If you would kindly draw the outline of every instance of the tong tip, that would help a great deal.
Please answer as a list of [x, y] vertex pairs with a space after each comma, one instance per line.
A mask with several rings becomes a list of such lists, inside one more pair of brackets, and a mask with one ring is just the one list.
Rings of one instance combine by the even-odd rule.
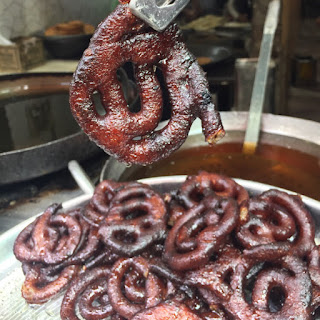
[[129, 7], [132, 13], [138, 17], [143, 20], [154, 29], [160, 32], [164, 30], [169, 24], [173, 22], [180, 12], [185, 8], [189, 1], [190, 0], [177, 0], [173, 1], [167, 0], [163, 1], [155, 0], [130, 0]]

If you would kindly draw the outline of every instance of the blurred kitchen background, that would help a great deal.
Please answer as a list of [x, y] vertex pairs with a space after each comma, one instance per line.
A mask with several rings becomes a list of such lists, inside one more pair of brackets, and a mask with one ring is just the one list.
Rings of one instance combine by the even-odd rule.
[[[90, 1], [78, 0], [0, 0], [0, 33], [2, 39], [0, 50], [0, 74], [6, 74], [24, 72], [73, 72], [84, 49], [87, 45], [94, 29], [117, 5], [117, 0], [94, 0]], [[207, 73], [213, 97], [221, 111], [236, 110], [248, 110], [256, 62], [259, 51], [265, 17], [269, 0], [192, 0], [184, 12], [179, 16], [178, 21], [182, 28], [189, 47], [198, 58]], [[320, 121], [319, 100], [319, 81], [320, 67], [317, 68], [320, 54], [320, 0], [283, 0], [281, 17], [274, 46], [273, 60], [271, 64], [265, 107], [266, 112], [290, 115]], [[52, 27], [75, 20], [93, 27], [82, 35], [53, 34]], [[5, 39], [12, 41], [14, 46], [5, 46]]]
[[[73, 119], [69, 109], [68, 90], [72, 75], [84, 50], [88, 45], [95, 28], [117, 6], [118, 0], [0, 0], [0, 211], [4, 229], [45, 208], [48, 203], [65, 201], [81, 193], [67, 170], [68, 160], [79, 160], [95, 184], [107, 156], [82, 133]], [[312, 156], [312, 165], [304, 159], [299, 165], [302, 173], [312, 169], [306, 181], [314, 180], [314, 190], [319, 190], [320, 179], [319, 130], [320, 113], [320, 0], [282, 0], [280, 20], [275, 37], [264, 108], [265, 113], [289, 116], [310, 120], [317, 123], [289, 121], [285, 118], [273, 122], [276, 127], [268, 128], [269, 116], [264, 120], [267, 139], [271, 133], [282, 131], [277, 138], [271, 137], [267, 144], [278, 143], [283, 136], [288, 136], [281, 154], [276, 152], [262, 152], [263, 157], [275, 159], [285, 159], [284, 170], [288, 171], [288, 163], [293, 159], [301, 159], [295, 154], [290, 154], [289, 149], [298, 150]], [[241, 140], [244, 134], [246, 115], [236, 117], [231, 111], [248, 112], [256, 67], [269, 0], [190, 0], [190, 4], [177, 19], [189, 48], [195, 55], [207, 74], [212, 96], [219, 110], [225, 112], [225, 124], [231, 123], [230, 128], [235, 128], [234, 136], [237, 153], [241, 153]], [[132, 104], [137, 102], [135, 87], [129, 71], [118, 74], [127, 99]], [[262, 180], [273, 175], [264, 169], [258, 175], [241, 177], [277, 185], [276, 180], [268, 181]], [[306, 140], [296, 142], [291, 136], [296, 128], [309, 134]], [[284, 180], [273, 161], [269, 167], [276, 171], [273, 176], [283, 184]], [[217, 146], [214, 152], [226, 153], [229, 139], [225, 139], [221, 145], [221, 152]], [[195, 164], [198, 171], [201, 165], [196, 151]], [[247, 158], [242, 162], [250, 169], [256, 168], [248, 163]], [[229, 152], [222, 162], [226, 164], [231, 159]], [[169, 159], [163, 167], [173, 164], [176, 160]], [[231, 164], [229, 168], [238, 168], [236, 162]], [[283, 187], [292, 186], [289, 179], [287, 185], [277, 184]], [[36, 209], [29, 210], [31, 204], [37, 204]], [[213, 166], [211, 161], [209, 170], [219, 170]], [[219, 171], [236, 177], [233, 172]], [[292, 165], [292, 172], [296, 172], [296, 164]], [[27, 204], [19, 209], [18, 203]], [[312, 152], [306, 151], [307, 146], [312, 148]], [[240, 168], [237, 173], [246, 172]]]
[[58, 23], [65, 22], [72, 20], [81, 20], [96, 26], [100, 22], [101, 22], [112, 9], [116, 1], [108, 0], [94, 0], [90, 1], [80, 0], [0, 0], [0, 31], [3, 36], [7, 38], [12, 39], [19, 37], [27, 37], [37, 32], [42, 31], [49, 27]]

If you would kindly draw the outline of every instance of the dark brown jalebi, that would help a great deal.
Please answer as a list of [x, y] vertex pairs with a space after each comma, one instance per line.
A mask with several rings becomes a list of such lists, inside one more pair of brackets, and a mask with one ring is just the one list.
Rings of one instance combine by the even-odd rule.
[[115, 313], [109, 302], [107, 291], [108, 286], [107, 283], [110, 273], [110, 268], [100, 267], [102, 268], [97, 268], [87, 271], [74, 279], [65, 294], [62, 302], [60, 315], [62, 320], [76, 320], [80, 319], [76, 313], [76, 308], [79, 304], [79, 313], [86, 319], [95, 320], [104, 319]]
[[[238, 238], [247, 250], [244, 251], [246, 255], [261, 259], [265, 258], [270, 259], [271, 257], [275, 259], [288, 254], [294, 254], [302, 257], [308, 255], [314, 247], [315, 229], [313, 221], [310, 214], [299, 197], [276, 190], [269, 190], [261, 195], [250, 203], [249, 210], [252, 215], [251, 219], [245, 225], [240, 227], [240, 231], [237, 234]], [[290, 238], [294, 235], [294, 239]]]
[[285, 209], [271, 203], [262, 201], [258, 199], [250, 199], [248, 210], [252, 216], [250, 220], [244, 225], [240, 227], [237, 236], [244, 247], [249, 248], [260, 245], [280, 241], [285, 241], [289, 239], [297, 232], [295, 221], [293, 216]]
[[[114, 309], [122, 316], [129, 319], [142, 310], [155, 306], [165, 299], [167, 291], [164, 285], [157, 276], [150, 272], [149, 263], [143, 257], [137, 257], [135, 258], [119, 259], [112, 268], [108, 283], [108, 289], [110, 301]], [[128, 273], [129, 279], [126, 279], [126, 273]], [[142, 286], [144, 290], [140, 290]]]
[[247, 203], [249, 196], [247, 191], [233, 180], [225, 176], [217, 174], [209, 173], [203, 171], [198, 174], [193, 176], [189, 176], [179, 189], [177, 193], [173, 195], [171, 200], [170, 198], [170, 213], [169, 224], [173, 225], [177, 219], [187, 210], [200, 203], [201, 200], [206, 196], [214, 194], [223, 197], [230, 197], [235, 199], [240, 207], [240, 219], [244, 221], [247, 219]]
[[[229, 277], [235, 272], [237, 267], [242, 263], [242, 257], [240, 251], [232, 247], [226, 247], [221, 253], [219, 258], [216, 262], [211, 262], [207, 264], [198, 270], [189, 272], [186, 274], [186, 278], [190, 284], [194, 285], [202, 289], [209, 290], [214, 296], [209, 295], [210, 300], [206, 301], [211, 305], [212, 303], [216, 304], [220, 301], [224, 301], [229, 299], [232, 294], [232, 290], [230, 286], [230, 281]], [[200, 291], [205, 295], [207, 294], [203, 291]]]
[[67, 214], [76, 218], [79, 223], [81, 227], [81, 238], [77, 248], [73, 255], [72, 255], [67, 259], [62, 262], [58, 267], [62, 266], [71, 265], [79, 265], [83, 264], [87, 261], [93, 256], [97, 254], [99, 250], [102, 245], [100, 242], [98, 235], [98, 228], [93, 225], [86, 220], [82, 214], [83, 210], [78, 209], [78, 210], [69, 211]]
[[161, 196], [152, 190], [149, 186], [137, 183], [133, 183], [118, 191], [115, 197], [112, 199], [110, 211], [104, 221], [101, 225], [99, 231], [103, 242], [115, 252], [125, 256], [133, 256], [140, 253], [154, 243], [164, 238], [166, 233], [166, 209], [165, 204]]
[[112, 199], [115, 195], [117, 191], [123, 184], [114, 182], [109, 180], [105, 180], [98, 184], [95, 188], [94, 193], [85, 211], [85, 215], [89, 220], [98, 225], [100, 224], [107, 215], [109, 211], [110, 207], [110, 203]]
[[[244, 319], [249, 320], [258, 319], [273, 320], [293, 319], [297, 320], [310, 319], [311, 311], [310, 307], [312, 294], [311, 285], [311, 281], [306, 266], [301, 259], [291, 256], [286, 256], [278, 261], [272, 268], [260, 271], [257, 276], [252, 292], [252, 303], [248, 302], [245, 297], [245, 293], [246, 279], [251, 269], [256, 262], [246, 260], [237, 267], [233, 275], [231, 275], [231, 286], [233, 293], [230, 298], [224, 305], [227, 310], [233, 314], [235, 319]], [[273, 310], [271, 308], [271, 296], [273, 288], [278, 290], [284, 301]]]
[[[209, 264], [198, 270], [187, 274], [187, 279], [190, 282], [207, 291], [201, 291], [209, 304], [212, 302], [222, 304], [235, 319], [244, 319], [248, 320], [253, 319], [309, 319], [311, 310], [310, 306], [311, 298], [311, 282], [303, 261], [298, 258], [288, 256], [282, 259], [278, 260], [276, 264], [259, 265], [260, 260], [246, 260], [238, 250], [231, 248], [222, 254], [216, 263]], [[254, 275], [251, 299], [246, 293], [247, 287], [250, 280], [250, 272]], [[256, 265], [255, 273], [252, 271]]]
[[57, 204], [53, 204], [31, 225], [27, 226], [20, 234], [17, 238], [14, 245], [14, 253], [18, 260], [25, 262], [41, 262], [49, 264], [58, 264], [70, 257], [76, 251], [81, 239], [81, 226], [76, 217], [66, 214], [62, 212], [58, 212], [61, 206]]
[[59, 270], [53, 270], [49, 267], [44, 266], [40, 264], [35, 265], [24, 266], [24, 270], [27, 270], [26, 277], [21, 290], [23, 298], [30, 304], [41, 304], [46, 302], [55, 296], [63, 290], [78, 273], [80, 271], [80, 267], [74, 265], [68, 266]]
[[226, 242], [228, 237], [234, 229], [238, 221], [239, 211], [237, 204], [232, 198], [222, 198], [215, 196], [208, 196], [198, 206], [194, 206], [182, 216], [177, 221], [167, 236], [165, 244], [164, 258], [173, 270], [185, 270], [197, 268], [207, 263], [213, 253], [218, 251]]
[[[206, 139], [209, 143], [213, 143], [224, 136], [224, 132], [219, 115], [211, 101], [211, 96], [205, 74], [198, 64], [196, 59], [187, 49], [182, 40], [182, 35], [176, 25], [171, 25], [164, 31], [160, 33], [153, 30], [132, 14], [126, 4], [118, 6], [114, 12], [99, 26], [91, 40], [90, 46], [85, 52], [74, 75], [70, 90], [70, 102], [72, 113], [86, 134], [107, 153], [124, 162], [140, 164], [148, 164], [166, 157], [179, 148], [187, 137], [191, 126], [196, 117], [201, 117], [203, 130]], [[141, 105], [140, 111], [133, 113], [129, 109], [117, 76], [117, 70], [127, 62], [134, 64], [135, 78], [140, 95]], [[155, 68], [160, 69], [166, 82], [166, 86], [172, 108], [171, 117], [168, 124], [160, 130], [156, 130], [162, 116], [163, 94], [159, 81], [155, 73]], [[99, 114], [93, 101], [93, 96], [96, 91], [100, 92], [102, 104], [105, 110], [105, 115]]]

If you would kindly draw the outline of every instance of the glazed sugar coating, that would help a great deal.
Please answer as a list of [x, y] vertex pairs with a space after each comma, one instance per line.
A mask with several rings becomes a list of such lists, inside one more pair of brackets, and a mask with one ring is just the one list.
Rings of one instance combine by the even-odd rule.
[[237, 235], [239, 240], [246, 249], [244, 254], [248, 255], [265, 257], [270, 256], [274, 258], [280, 257], [286, 254], [290, 254], [300, 256], [308, 255], [314, 247], [315, 229], [313, 219], [300, 198], [277, 190], [268, 190], [255, 199], [251, 199], [249, 203], [249, 214], [251, 214], [251, 219], [245, 224], [241, 226]]
[[140, 253], [153, 244], [165, 238], [166, 230], [166, 210], [165, 203], [160, 195], [153, 191], [149, 186], [141, 184], [133, 183], [118, 191], [111, 202], [109, 211], [107, 216], [101, 225], [99, 231], [100, 236], [103, 242], [115, 252], [121, 255], [131, 257]]
[[[195, 58], [188, 50], [182, 40], [182, 36], [177, 26], [173, 24], [161, 33], [154, 31], [131, 13], [127, 4], [120, 4], [116, 9], [97, 29], [76, 70], [70, 89], [70, 104], [73, 115], [86, 134], [107, 153], [123, 162], [139, 164], [149, 164], [166, 157], [179, 148], [187, 137], [192, 123], [197, 116], [202, 120], [203, 132], [208, 143], [213, 143], [223, 137], [224, 133], [219, 114], [212, 103], [208, 85], [205, 75]], [[135, 78], [140, 96], [141, 106], [140, 111], [134, 113], [129, 110], [116, 71], [130, 61], [134, 67]], [[156, 130], [162, 116], [163, 94], [160, 84], [155, 72], [156, 68], [160, 69], [166, 82], [171, 108], [171, 117], [167, 125], [160, 130]], [[105, 110], [105, 115], [99, 114], [93, 101], [94, 92], [99, 92], [101, 96], [101, 102]]]
[[[137, 182], [120, 183], [106, 180], [98, 185], [88, 205], [65, 212], [59, 205], [52, 205], [39, 217], [22, 231], [17, 238], [14, 248], [15, 255], [23, 264], [26, 279], [22, 286], [22, 296], [30, 304], [42, 304], [65, 291], [60, 313], [62, 320], [100, 320], [108, 318], [112, 320], [177, 319], [204, 320], [266, 320], [277, 319], [313, 320], [320, 307], [320, 248], [314, 243], [315, 225], [311, 215], [299, 196], [273, 189], [252, 197], [231, 178], [206, 172], [187, 177], [177, 190], [173, 190], [174, 197], [158, 193], [150, 186]], [[178, 204], [182, 209], [172, 225], [171, 210]], [[240, 215], [243, 209], [247, 214]]]
[[93, 196], [90, 201], [85, 212], [86, 217], [94, 224], [99, 225], [103, 220], [108, 212], [109, 208], [110, 202], [116, 193], [123, 185], [123, 183], [117, 183], [109, 180], [105, 180], [98, 184], [95, 189]]
[[233, 198], [238, 204], [240, 208], [240, 219], [243, 224], [246, 220], [248, 214], [247, 209], [249, 197], [248, 193], [245, 188], [244, 188], [228, 177], [220, 174], [212, 173], [202, 171], [194, 176], [189, 176], [176, 193], [172, 193], [169, 197], [170, 198], [169, 209], [169, 224], [174, 225], [179, 216], [183, 215], [185, 211], [191, 208], [200, 202], [205, 196], [214, 195], [221, 197], [226, 197]]
[[69, 285], [70, 281], [79, 273], [81, 267], [74, 265], [68, 266], [64, 268], [63, 267], [58, 269], [50, 266], [46, 266], [39, 264], [34, 265], [24, 265], [24, 270], [26, 270], [26, 277], [21, 290], [22, 296], [28, 303], [33, 304], [41, 304], [46, 302], [61, 292], [65, 288]]

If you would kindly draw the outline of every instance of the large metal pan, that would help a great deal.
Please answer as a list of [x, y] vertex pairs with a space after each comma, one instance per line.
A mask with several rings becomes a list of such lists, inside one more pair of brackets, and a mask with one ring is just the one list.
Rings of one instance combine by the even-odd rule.
[[74, 159], [80, 161], [88, 158], [101, 151], [95, 144], [91, 142], [81, 130], [71, 115], [68, 99], [69, 84], [72, 78], [72, 73], [37, 73], [33, 74], [18, 74], [6, 76], [0, 76], [0, 134], [1, 138], [0, 149], [0, 185], [22, 181], [54, 172], [66, 167], [69, 161]]
[[[262, 155], [247, 156], [241, 153], [248, 117], [248, 112], [221, 112], [222, 121], [227, 133], [217, 146], [209, 147], [204, 139], [200, 121], [196, 120], [191, 129], [188, 139], [178, 151], [167, 159], [146, 167], [135, 166], [128, 167], [112, 158], [108, 160], [102, 173], [101, 179], [131, 180], [157, 176], [185, 174], [194, 174], [200, 170], [213, 171], [237, 178], [256, 181], [288, 189], [311, 197], [320, 200], [320, 123], [291, 117], [268, 114], [262, 115], [262, 122], [260, 144], [262, 148]], [[267, 167], [261, 167], [258, 161], [266, 161]], [[300, 171], [304, 176], [297, 176]], [[283, 165], [279, 170], [277, 164]], [[305, 158], [308, 160], [304, 164]]]

